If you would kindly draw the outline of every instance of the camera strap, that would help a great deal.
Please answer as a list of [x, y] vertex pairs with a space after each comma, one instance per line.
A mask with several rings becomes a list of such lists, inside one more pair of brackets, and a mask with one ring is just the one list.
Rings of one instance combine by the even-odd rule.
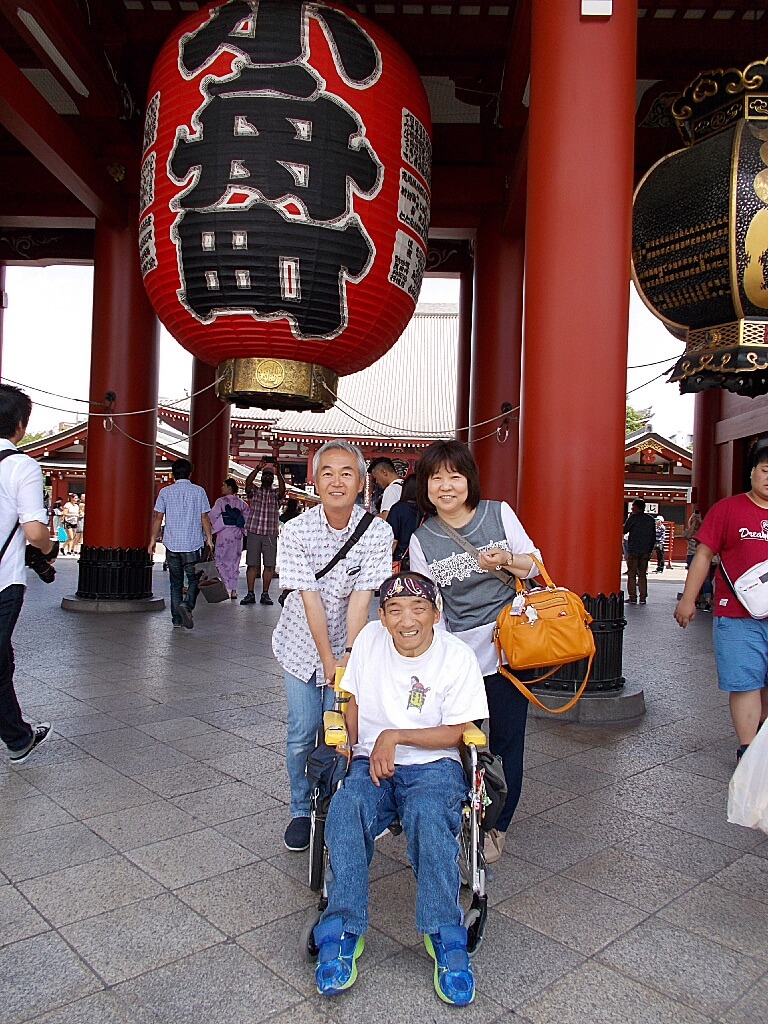
[[[20, 525], [18, 519], [0, 551], [0, 561], [2, 561], [7, 549]], [[10, 449], [0, 452], [0, 463], [7, 457], [17, 454], [23, 454], [14, 449]]]

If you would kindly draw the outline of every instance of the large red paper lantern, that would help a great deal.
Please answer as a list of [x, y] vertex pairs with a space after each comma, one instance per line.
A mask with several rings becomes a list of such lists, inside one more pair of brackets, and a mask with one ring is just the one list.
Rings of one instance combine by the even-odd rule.
[[155, 311], [171, 335], [198, 358], [219, 368], [219, 396], [242, 404], [276, 408], [329, 408], [339, 377], [369, 366], [397, 340], [413, 314], [425, 265], [430, 205], [431, 127], [428, 102], [417, 72], [404, 52], [372, 22], [330, 3], [293, 0], [232, 0], [206, 6], [185, 20], [160, 52], [151, 78], [146, 117], [141, 191], [140, 252], [145, 285]]

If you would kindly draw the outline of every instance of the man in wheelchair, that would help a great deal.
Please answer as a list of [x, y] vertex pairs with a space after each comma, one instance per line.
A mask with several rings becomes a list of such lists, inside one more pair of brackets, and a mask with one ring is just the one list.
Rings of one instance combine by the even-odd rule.
[[406, 836], [408, 854], [417, 882], [416, 925], [434, 962], [434, 985], [440, 999], [454, 1005], [466, 1005], [474, 999], [474, 980], [459, 901], [460, 877], [458, 862], [462, 804], [469, 788], [457, 747], [466, 724], [488, 716], [483, 679], [475, 655], [465, 643], [444, 630], [434, 628], [440, 617], [438, 591], [434, 582], [415, 572], [393, 575], [380, 586], [380, 622], [368, 622], [355, 641], [344, 678], [343, 688], [351, 693], [347, 714], [347, 727], [352, 756], [348, 774], [330, 802], [325, 837], [329, 854], [328, 905], [313, 933], [318, 952], [316, 979], [319, 994], [333, 996], [353, 986], [368, 924], [369, 867], [374, 851], [374, 841], [398, 816]]

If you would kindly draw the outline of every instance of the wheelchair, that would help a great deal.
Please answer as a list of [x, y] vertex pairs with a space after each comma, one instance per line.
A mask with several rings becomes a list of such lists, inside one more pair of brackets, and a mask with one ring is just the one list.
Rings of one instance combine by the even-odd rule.
[[[487, 874], [482, 835], [493, 827], [504, 804], [507, 792], [500, 760], [487, 752], [487, 738], [481, 729], [471, 726], [464, 730], [460, 752], [468, 783], [467, 795], [462, 807], [459, 862], [462, 884], [471, 894], [469, 907], [465, 910], [463, 923], [468, 933], [468, 952], [474, 953], [481, 944], [487, 918], [488, 900], [486, 889]], [[325, 876], [328, 865], [328, 852], [324, 842], [326, 820], [332, 796], [345, 777], [352, 754], [346, 746], [347, 736], [345, 712], [350, 695], [341, 685], [344, 669], [337, 669], [334, 685], [334, 707], [323, 715], [323, 734], [308, 760], [307, 773], [311, 783], [310, 806], [309, 887], [320, 896], [316, 909], [305, 923], [300, 935], [300, 949], [307, 960], [314, 960], [318, 953], [313, 934], [314, 928], [328, 904]], [[396, 820], [388, 828], [396, 836], [403, 830]]]

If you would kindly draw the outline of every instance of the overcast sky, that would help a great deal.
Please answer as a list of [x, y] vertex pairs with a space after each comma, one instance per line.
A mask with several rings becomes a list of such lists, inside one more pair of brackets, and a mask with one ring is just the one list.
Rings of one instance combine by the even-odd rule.
[[[53, 267], [8, 267], [6, 285], [8, 300], [3, 329], [2, 379], [18, 383], [29, 392], [35, 403], [29, 431], [56, 429], [61, 421], [73, 422], [76, 409], [82, 418], [85, 404], [43, 394], [35, 388], [80, 400], [88, 397], [93, 268], [60, 265]], [[635, 408], [653, 407], [653, 428], [663, 436], [692, 433], [694, 396], [680, 396], [676, 385], [667, 384], [663, 378], [647, 384], [679, 356], [684, 348], [645, 307], [632, 288], [631, 295], [628, 365], [661, 363], [628, 370], [627, 389], [634, 389], [627, 399]], [[159, 393], [165, 399], [182, 398], [190, 390], [192, 357], [162, 330]], [[458, 301], [458, 281], [444, 279], [426, 279], [420, 297], [427, 302]], [[58, 406], [62, 411], [43, 406]]]

